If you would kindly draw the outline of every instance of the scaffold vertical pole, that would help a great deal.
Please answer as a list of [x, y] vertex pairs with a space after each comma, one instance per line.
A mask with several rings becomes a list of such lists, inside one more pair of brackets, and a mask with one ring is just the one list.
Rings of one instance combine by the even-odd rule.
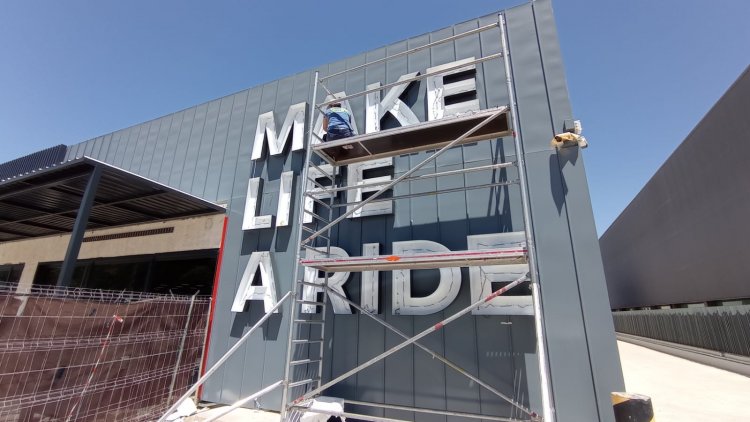
[[525, 158], [525, 153], [517, 111], [517, 104], [515, 94], [515, 85], [513, 81], [509, 47], [509, 43], [505, 15], [499, 14], [501, 37], [505, 71], [513, 133], [513, 137], [518, 171], [525, 236], [527, 245], [529, 270], [534, 314], [534, 320], [540, 378], [542, 403], [542, 413], [545, 422], [554, 422], [555, 418], [546, 341], [544, 322], [543, 308], [540, 293], [539, 277], [536, 259], [536, 249], [534, 241], [533, 221], [530, 210], [530, 203]]
[[[292, 288], [293, 295], [296, 295], [298, 290], [301, 286], [299, 278], [301, 254], [302, 248], [299, 247], [302, 241], [302, 235], [304, 223], [304, 205], [307, 180], [309, 172], [309, 168], [308, 164], [311, 159], [314, 136], [314, 128], [315, 106], [317, 99], [317, 92], [319, 77], [319, 73], [317, 70], [314, 75], [314, 83], [312, 97], [312, 104], [309, 114], [309, 129], [305, 155], [300, 182], [300, 189], [298, 205], [299, 212], [298, 217], [297, 238], [295, 244], [297, 248], [295, 257], [293, 274], [294, 278]], [[280, 409], [280, 420], [284, 421], [286, 415], [289, 391], [290, 367], [290, 363], [293, 357], [295, 320], [297, 317], [297, 304], [293, 298], [290, 307], [290, 317], [286, 361], [284, 373], [282, 393], [282, 399]]]

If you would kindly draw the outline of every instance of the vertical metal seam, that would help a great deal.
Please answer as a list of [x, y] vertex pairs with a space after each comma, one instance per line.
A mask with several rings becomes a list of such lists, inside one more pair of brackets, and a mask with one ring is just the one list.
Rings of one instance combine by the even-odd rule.
[[555, 414], [554, 399], [551, 382], [551, 377], [546, 339], [546, 329], [543, 314], [543, 307], [536, 260], [536, 251], [528, 185], [525, 163], [525, 150], [522, 139], [518, 109], [510, 54], [509, 37], [507, 26], [506, 17], [503, 13], [499, 15], [507, 86], [513, 127], [513, 135], [516, 152], [521, 194], [525, 236], [527, 242], [529, 266], [529, 273], [531, 279], [537, 349], [537, 355], [539, 366], [543, 413], [546, 422], [555, 422], [556, 418]]
[[[203, 104], [193, 107], [194, 111], [190, 125], [190, 130], [187, 137], [186, 142], [185, 155], [182, 160], [182, 168], [180, 172], [179, 180], [176, 181], [175, 185], [180, 187], [181, 190], [186, 190], [182, 188], [184, 185], [184, 174], [191, 142], [193, 130], [195, 129], [195, 119], [197, 115], [199, 108]], [[207, 103], [206, 106], [207, 109]], [[181, 131], [182, 134], [182, 128]]]

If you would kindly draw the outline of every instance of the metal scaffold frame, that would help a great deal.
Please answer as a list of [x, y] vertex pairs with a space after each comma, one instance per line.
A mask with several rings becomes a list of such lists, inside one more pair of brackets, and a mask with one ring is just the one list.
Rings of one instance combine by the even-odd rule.
[[[317, 376], [300, 381], [290, 380], [291, 368], [296, 364], [305, 364], [303, 360], [292, 361], [296, 345], [306, 345], [305, 340], [296, 338], [300, 324], [308, 324], [312, 321], [300, 319], [298, 306], [293, 306], [290, 324], [286, 371], [282, 397], [282, 418], [289, 420], [295, 411], [303, 411], [311, 404], [310, 400], [328, 388], [410, 345], [414, 345], [443, 363], [509, 403], [532, 420], [555, 422], [544, 333], [543, 313], [540, 294], [523, 146], [517, 115], [515, 94], [504, 15], [500, 14], [498, 22], [322, 77], [316, 72], [313, 93], [314, 104], [310, 112], [310, 128], [302, 177], [303, 184], [298, 203], [300, 207], [298, 239], [299, 247], [294, 272], [296, 276], [293, 289], [299, 304], [307, 304], [301, 289], [314, 284], [305, 280], [302, 271], [306, 268], [325, 271], [325, 280], [322, 286], [324, 292], [340, 299], [403, 338], [400, 344], [322, 384], [324, 307], [320, 319], [321, 335], [315, 342], [319, 343], [320, 359], [307, 359], [318, 364]], [[489, 265], [486, 260], [466, 261], [465, 251], [450, 254], [446, 262], [429, 262], [428, 257], [419, 256], [401, 257], [388, 256], [333, 259], [330, 253], [331, 231], [336, 225], [372, 202], [397, 200], [420, 195], [405, 195], [383, 198], [382, 196], [396, 185], [403, 182], [477, 171], [489, 171], [512, 166], [518, 167], [518, 181], [484, 185], [483, 188], [517, 183], [520, 187], [526, 245], [523, 252], [529, 265], [529, 273], [442, 321], [411, 337], [359, 306], [328, 286], [328, 271], [362, 271], [378, 269], [415, 268], [437, 268], [447, 266]], [[482, 119], [455, 139], [423, 150], [438, 149], [426, 158], [392, 181], [372, 183], [366, 186], [380, 188], [362, 202], [334, 204], [338, 192], [362, 188], [362, 186], [336, 186], [337, 166], [364, 160], [359, 158], [337, 161], [323, 151], [324, 145], [315, 141], [322, 141], [314, 131], [315, 114], [330, 103], [342, 101], [489, 60], [502, 58], [505, 64], [506, 84], [509, 95], [509, 105], [485, 113]], [[527, 280], [531, 283], [542, 400], [542, 417], [442, 356], [419, 343], [420, 339], [440, 329], [484, 303]], [[348, 95], [336, 97], [324, 84], [328, 79], [454, 40], [499, 26], [503, 52], [468, 61], [458, 66], [449, 67]], [[517, 157], [516, 161], [416, 176], [415, 173], [453, 147], [461, 143], [503, 115], [510, 115], [512, 131], [496, 137], [512, 134]], [[345, 403], [371, 407], [494, 420], [518, 420], [494, 416], [356, 401], [343, 399]], [[308, 196], [329, 210], [328, 220], [311, 213], [321, 227], [313, 230], [304, 226], [304, 200]], [[326, 258], [305, 259], [300, 252], [311, 248], [318, 236], [326, 241]], [[366, 136], [377, 142], [378, 132], [335, 141], [335, 145], [356, 145], [366, 152], [365, 158], [374, 156], [362, 142]], [[323, 186], [308, 176], [310, 166], [329, 177], [332, 186]], [[328, 175], [313, 161], [313, 153], [332, 165], [335, 173]], [[394, 419], [341, 412], [329, 412], [333, 415], [373, 420], [390, 420]], [[407, 130], [418, 131], [429, 122], [390, 130], [395, 136]], [[330, 99], [317, 104], [318, 84], [326, 91]], [[290, 388], [306, 386], [304, 394], [291, 398]], [[346, 207], [345, 211], [333, 220], [333, 208]], [[321, 193], [329, 193], [329, 203], [317, 200]], [[316, 186], [310, 190], [305, 189], [308, 180]], [[448, 191], [468, 190], [476, 187], [453, 188]], [[323, 302], [313, 302], [316, 306], [325, 306]], [[440, 190], [428, 194], [445, 193]], [[390, 156], [400, 155], [393, 151]], [[315, 408], [315, 412], [326, 413]], [[387, 152], [378, 156], [388, 156]]]
[[[401, 350], [413, 345], [508, 403], [524, 415], [525, 419], [342, 399], [344, 403], [368, 407], [500, 421], [556, 421], [552, 397], [532, 219], [530, 209], [524, 147], [518, 119], [505, 16], [500, 14], [497, 22], [322, 77], [316, 72], [309, 118], [309, 128], [299, 195], [296, 203], [298, 207], [297, 249], [293, 273], [295, 277], [292, 289], [169, 410], [172, 411], [215, 371], [282, 302], [291, 297], [291, 312], [284, 379], [235, 403], [231, 410], [280, 386], [282, 390], [281, 420], [293, 420], [312, 405], [312, 399], [326, 389]], [[332, 228], [370, 203], [475, 189], [512, 185], [520, 185], [525, 246], [511, 248], [448, 252], [437, 257], [424, 255], [359, 257], [334, 259], [331, 254]], [[509, 100], [508, 106], [478, 112], [475, 116], [442, 119], [353, 137], [324, 144], [315, 132], [315, 115], [328, 104], [356, 97], [494, 59], [503, 59]], [[534, 315], [534, 322], [541, 390], [542, 409], [541, 416], [418, 341], [525, 281], [530, 281]], [[453, 267], [509, 264], [528, 263], [528, 273], [434, 325], [410, 337], [390, 324], [329, 287], [329, 272]], [[500, 28], [502, 52], [475, 59], [345, 96], [335, 97], [324, 83], [328, 79], [471, 35], [494, 28]], [[322, 378], [325, 325], [328, 295], [334, 296], [401, 337], [403, 341], [378, 355], [324, 383]], [[373, 155], [363, 140], [377, 142], [378, 135], [397, 136], [438, 125], [454, 125], [463, 124], [461, 135], [449, 140], [440, 140], [431, 145], [416, 146], [408, 151], [434, 151], [426, 158], [393, 180], [352, 186], [336, 186], [341, 174], [337, 168], [354, 160], [363, 161]], [[469, 141], [494, 139], [512, 135], [517, 161], [499, 163], [420, 175], [414, 174], [453, 147]], [[518, 170], [518, 180], [493, 183], [383, 198], [384, 194], [400, 183], [444, 176], [502, 169], [515, 165]], [[367, 198], [355, 203], [335, 203], [340, 192], [364, 187], [380, 188]], [[338, 161], [323, 149], [354, 144], [366, 155]], [[344, 412], [333, 412], [314, 408], [313, 412], [376, 421], [393, 421], [397, 419]], [[328, 211], [326, 218], [305, 207], [307, 197]], [[305, 279], [305, 270], [324, 272], [323, 283], [315, 283]], [[332, 165], [333, 171], [329, 173], [313, 161], [313, 154]], [[319, 84], [328, 94], [330, 99], [317, 103]], [[321, 313], [302, 315], [301, 306], [313, 306]], [[294, 371], [309, 365], [316, 365], [317, 371]], [[314, 228], [305, 226], [305, 215], [312, 218]], [[303, 393], [293, 397], [290, 390], [304, 388]], [[321, 184], [316, 178], [326, 178], [331, 181], [329, 186]], [[334, 209], [344, 208], [344, 212], [334, 219]], [[310, 177], [310, 168], [324, 176]], [[304, 288], [313, 289], [313, 298], [305, 294]], [[304, 352], [306, 358], [295, 357], [297, 351]], [[390, 152], [390, 157], [402, 154], [400, 150]], [[301, 328], [310, 327], [305, 338]], [[323, 294], [322, 301], [315, 298], [321, 290]], [[311, 358], [315, 346], [320, 354]], [[318, 238], [325, 242], [315, 247]], [[312, 258], [302, 255], [312, 251]], [[311, 315], [319, 315], [321, 319], [312, 319]], [[381, 152], [379, 156], [388, 156], [388, 152]], [[302, 375], [304, 379], [296, 380], [296, 375]], [[315, 186], [308, 190], [308, 182]]]

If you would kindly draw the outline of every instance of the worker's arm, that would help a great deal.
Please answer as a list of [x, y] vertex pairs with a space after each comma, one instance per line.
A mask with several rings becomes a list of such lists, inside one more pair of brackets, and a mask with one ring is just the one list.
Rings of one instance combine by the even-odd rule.
[[329, 119], [327, 115], [324, 115], [322, 129], [323, 127], [323, 131], [327, 132], [327, 130], [329, 123]]

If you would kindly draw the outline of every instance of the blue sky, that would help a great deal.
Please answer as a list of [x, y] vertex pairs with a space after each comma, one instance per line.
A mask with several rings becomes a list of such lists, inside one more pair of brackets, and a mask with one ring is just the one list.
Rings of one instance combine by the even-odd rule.
[[[240, 1], [135, 0], [112, 2], [71, 0], [61, 1], [2, 0], [0, 8], [0, 163], [58, 143], [72, 144], [296, 72], [520, 3], [516, 0], [347, 2], [343, 7], [327, 2], [293, 1], [260, 2]], [[591, 146], [584, 154], [598, 231], [604, 231], [727, 88], [750, 63], [750, 2], [745, 0], [627, 1], [559, 0], [553, 1], [574, 112], [582, 121]], [[331, 30], [337, 34], [335, 49], [324, 41]]]

